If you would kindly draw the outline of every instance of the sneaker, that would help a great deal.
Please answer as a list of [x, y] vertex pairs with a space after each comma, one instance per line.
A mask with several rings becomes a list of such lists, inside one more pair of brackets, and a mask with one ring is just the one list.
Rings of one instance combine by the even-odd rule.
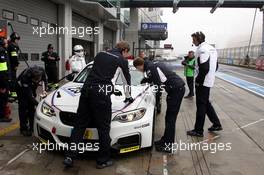
[[111, 160], [109, 160], [101, 164], [97, 163], [96, 167], [97, 169], [101, 169], [112, 166], [113, 165], [113, 161]]
[[223, 130], [222, 126], [213, 126], [209, 128], [208, 127], [208, 131], [212, 132], [216, 131], [220, 131]]
[[184, 97], [185, 99], [189, 98], [193, 98], [194, 95], [188, 95]]
[[72, 158], [68, 157], [65, 157], [64, 162], [63, 160], [63, 164], [66, 166], [64, 167], [72, 167], [73, 166], [73, 162]]
[[189, 130], [191, 131], [187, 131], [187, 135], [192, 136], [199, 137], [203, 137], [204, 136], [203, 133], [200, 133], [194, 130]]
[[13, 120], [10, 118], [0, 118], [0, 122], [11, 122]]

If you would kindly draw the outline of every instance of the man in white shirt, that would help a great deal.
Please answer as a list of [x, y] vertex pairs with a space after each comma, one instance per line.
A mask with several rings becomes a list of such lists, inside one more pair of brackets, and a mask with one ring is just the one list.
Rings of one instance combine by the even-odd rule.
[[208, 119], [214, 124], [207, 130], [211, 132], [223, 130], [218, 117], [212, 105], [209, 100], [210, 92], [210, 88], [213, 87], [215, 79], [215, 75], [217, 68], [217, 52], [215, 48], [209, 44], [205, 42], [205, 35], [201, 32], [197, 32], [192, 34], [193, 44], [198, 47], [196, 52], [197, 56], [196, 55], [198, 66], [198, 74], [195, 80], [196, 92], [196, 104], [197, 108], [196, 115], [196, 121], [195, 126], [193, 130], [187, 131], [187, 135], [201, 137], [203, 137], [203, 129], [205, 120], [205, 116], [207, 113]]
[[84, 54], [84, 50], [82, 46], [80, 45], [75, 45], [73, 51], [74, 49], [74, 54], [69, 60], [70, 67], [72, 72], [75, 73], [79, 73], [86, 65]]

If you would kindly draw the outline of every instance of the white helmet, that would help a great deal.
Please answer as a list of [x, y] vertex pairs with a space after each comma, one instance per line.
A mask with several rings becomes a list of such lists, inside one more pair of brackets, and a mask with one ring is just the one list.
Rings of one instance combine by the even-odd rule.
[[80, 45], [75, 45], [73, 51], [74, 49], [74, 54], [80, 57], [83, 57], [84, 55], [84, 48]]

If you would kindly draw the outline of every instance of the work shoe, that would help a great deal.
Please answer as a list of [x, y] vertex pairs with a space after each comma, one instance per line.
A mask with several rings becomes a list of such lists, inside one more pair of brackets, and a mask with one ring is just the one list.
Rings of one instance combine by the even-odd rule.
[[223, 130], [222, 126], [210, 126], [212, 127], [208, 128], [208, 131], [212, 132], [216, 131], [220, 131]]
[[65, 157], [64, 162], [63, 160], [63, 164], [66, 166], [64, 167], [72, 167], [73, 165], [73, 161], [71, 157]]
[[13, 120], [10, 118], [0, 118], [0, 122], [11, 122]]
[[30, 131], [26, 130], [21, 130], [20, 132], [23, 136], [28, 137], [32, 136], [32, 133]]
[[185, 99], [189, 98], [193, 98], [195, 96], [193, 95], [188, 95], [184, 97]]
[[97, 163], [96, 168], [98, 169], [102, 169], [113, 165], [113, 161], [111, 160], [109, 160], [101, 164]]
[[172, 148], [171, 147], [167, 147], [164, 145], [155, 145], [155, 148], [157, 152], [171, 153], [172, 153]]
[[203, 133], [200, 133], [194, 130], [189, 130], [191, 131], [187, 131], [187, 135], [192, 136], [199, 137], [203, 137], [204, 136]]

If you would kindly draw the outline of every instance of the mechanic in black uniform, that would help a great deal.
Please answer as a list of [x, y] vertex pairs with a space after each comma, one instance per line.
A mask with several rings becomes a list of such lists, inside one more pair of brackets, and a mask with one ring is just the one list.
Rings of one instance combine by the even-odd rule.
[[54, 46], [53, 48], [52, 44], [49, 44], [47, 48], [47, 51], [42, 53], [42, 55], [41, 60], [44, 61], [46, 74], [47, 74], [49, 86], [54, 87], [52, 86], [57, 86], [58, 80], [58, 72], [57, 63], [60, 59], [57, 53], [52, 50], [54, 50]]
[[[83, 141], [83, 136], [86, 129], [89, 124], [93, 121], [98, 131], [99, 137], [99, 151], [96, 159], [97, 164], [96, 168], [101, 169], [112, 165], [113, 163], [110, 158], [110, 148], [111, 139], [109, 134], [110, 130], [111, 118], [112, 114], [110, 94], [121, 95], [120, 92], [115, 91], [113, 85], [111, 81], [114, 76], [116, 72], [120, 68], [122, 70], [128, 86], [131, 84], [130, 76], [129, 72], [128, 61], [124, 58], [128, 56], [130, 48], [128, 43], [124, 41], [120, 41], [115, 48], [108, 52], [104, 51], [97, 54], [94, 60], [93, 66], [91, 71], [86, 80], [82, 88], [79, 103], [78, 109], [77, 110], [78, 120], [75, 121], [74, 128], [71, 133], [70, 144], [76, 146]], [[78, 155], [78, 150], [67, 150], [65, 159], [63, 162], [66, 167], [70, 167], [73, 166], [73, 159]], [[126, 96], [125, 102], [132, 103], [134, 99], [130, 96]]]
[[7, 118], [5, 111], [6, 106], [8, 102], [8, 92], [9, 74], [8, 57], [7, 48], [8, 44], [7, 43], [7, 39], [1, 37], [0, 40], [0, 122], [9, 122], [13, 119], [9, 118]]
[[10, 41], [8, 47], [8, 53], [10, 65], [10, 74], [11, 78], [10, 85], [10, 96], [14, 98], [18, 97], [17, 96], [17, 92], [16, 94], [15, 88], [17, 75], [17, 69], [19, 65], [18, 56], [19, 58], [19, 53], [20, 47], [19, 49], [18, 41], [20, 40], [20, 36], [15, 32], [13, 32], [10, 36]]
[[40, 84], [41, 82], [45, 83], [45, 87], [47, 87], [47, 81], [45, 72], [43, 68], [38, 66], [35, 66], [27, 68], [18, 76], [16, 86], [18, 98], [18, 107], [19, 113], [20, 127], [20, 131], [23, 136], [31, 136], [33, 131], [33, 125], [35, 109], [38, 104], [38, 102], [36, 99], [37, 94], [36, 93], [37, 87], [41, 85]]
[[157, 151], [163, 152], [167, 152], [171, 153], [172, 151], [170, 146], [174, 143], [175, 139], [175, 129], [176, 121], [177, 117], [185, 91], [184, 82], [178, 75], [167, 67], [164, 63], [160, 62], [152, 63], [154, 62], [146, 61], [141, 58], [136, 58], [133, 63], [136, 68], [140, 71], [146, 73], [147, 77], [142, 80], [141, 83], [153, 83], [166, 90], [167, 94], [167, 109], [165, 119], [165, 129], [164, 134], [160, 140], [155, 142], [155, 146]]

